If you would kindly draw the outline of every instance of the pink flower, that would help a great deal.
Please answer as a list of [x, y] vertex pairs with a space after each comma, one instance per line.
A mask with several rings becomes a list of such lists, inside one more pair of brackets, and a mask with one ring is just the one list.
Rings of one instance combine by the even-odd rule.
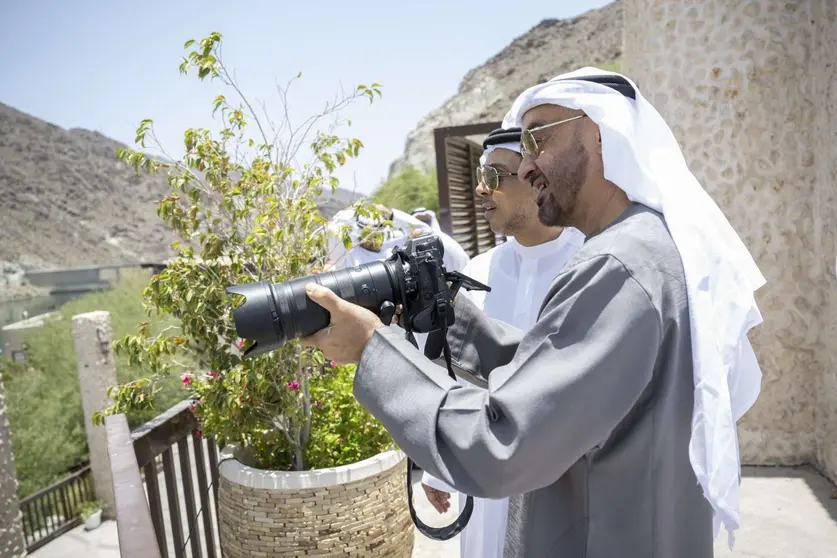
[[220, 374], [214, 371], [210, 370], [208, 374], [208, 377], [211, 379], [219, 378]]
[[334, 360], [332, 360], [328, 362], [329, 367], [334, 368], [338, 365], [337, 364]]
[[245, 340], [241, 339], [236, 344], [236, 345], [239, 350], [243, 349], [245, 344]]
[[201, 400], [193, 400], [190, 405], [190, 410], [193, 414], [195, 412], [198, 406], [201, 402]]
[[181, 378], [181, 381], [184, 386], [190, 386], [192, 382], [191, 376], [188, 374], [183, 374]]
[[287, 384], [288, 389], [292, 391], [298, 391], [300, 386], [298, 381], [294, 380], [293, 381], [289, 381]]

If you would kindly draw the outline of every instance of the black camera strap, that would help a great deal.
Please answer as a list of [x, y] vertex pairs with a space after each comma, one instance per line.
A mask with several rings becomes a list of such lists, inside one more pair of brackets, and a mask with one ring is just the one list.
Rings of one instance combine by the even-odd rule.
[[[457, 536], [467, 525], [473, 512], [473, 496], [467, 496], [464, 508], [457, 518], [449, 525], [437, 528], [426, 525], [418, 517], [413, 502], [412, 471], [416, 469], [415, 463], [408, 456], [407, 461], [407, 473], [406, 477], [409, 512], [413, 522], [420, 533], [432, 540], [445, 541]], [[443, 352], [448, 372], [451, 378], [457, 379], [452, 367], [452, 357], [449, 344], [447, 340], [447, 327], [443, 326], [441, 334], [443, 340]], [[408, 341], [418, 348], [418, 344], [412, 332], [408, 326], [406, 336]]]
[[[433, 540], [446, 541], [456, 536], [467, 526], [473, 511], [473, 497], [466, 494], [466, 502], [463, 510], [454, 522], [444, 527], [435, 528], [427, 525], [418, 518], [413, 502], [412, 472], [418, 467], [408, 455], [406, 477], [409, 513], [414, 524], [420, 533]], [[440, 318], [441, 328], [428, 335], [428, 342], [425, 348], [425, 356], [430, 356], [433, 361], [437, 359], [441, 347], [449, 376], [456, 381], [456, 375], [453, 370], [451, 350], [447, 339], [448, 323], [445, 313], [451, 309], [437, 293], [436, 312], [443, 314]], [[449, 300], [453, 300], [461, 287], [491, 291], [487, 285], [483, 285], [456, 271], [445, 273], [445, 278], [450, 284]], [[380, 309], [379, 315], [385, 324], [390, 324], [396, 313], [396, 305], [391, 302], [385, 302]], [[401, 267], [396, 267], [395, 280], [399, 285], [403, 298], [399, 301], [403, 308], [407, 308], [406, 294], [407, 290], [405, 276]], [[400, 316], [398, 322], [406, 332], [406, 340], [418, 349], [418, 344], [413, 334], [410, 320]], [[404, 252], [396, 249], [392, 258], [404, 260], [409, 259]]]

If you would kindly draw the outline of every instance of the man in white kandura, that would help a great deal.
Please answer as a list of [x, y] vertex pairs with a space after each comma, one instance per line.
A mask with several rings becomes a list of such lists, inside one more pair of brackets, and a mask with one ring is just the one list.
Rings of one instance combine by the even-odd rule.
[[[533, 326], [549, 286], [584, 241], [584, 235], [575, 228], [548, 227], [539, 222], [535, 190], [516, 176], [520, 161], [520, 128], [495, 129], [482, 144], [485, 149], [478, 172], [480, 180], [476, 192], [480, 196], [486, 217], [493, 231], [506, 236], [508, 241], [474, 258], [465, 269], [464, 274], [491, 287], [491, 292], [462, 292], [490, 317], [503, 321], [525, 331]], [[470, 522], [460, 535], [460, 557], [465, 558], [502, 558], [508, 511], [508, 498], [496, 499], [475, 498]], [[433, 507], [442, 514], [448, 509], [452, 488], [425, 471], [422, 486]], [[460, 513], [464, 506], [465, 495], [459, 495]]]

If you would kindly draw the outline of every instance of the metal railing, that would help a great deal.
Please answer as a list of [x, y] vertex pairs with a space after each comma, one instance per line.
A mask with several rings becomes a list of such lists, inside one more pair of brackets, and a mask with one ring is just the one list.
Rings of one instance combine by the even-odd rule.
[[23, 523], [25, 543], [28, 552], [32, 552], [82, 523], [81, 512], [83, 503], [95, 500], [91, 474], [91, 468], [89, 464], [63, 479], [22, 499], [20, 503]]
[[[200, 436], [197, 421], [190, 410], [191, 402], [186, 400], [130, 433], [125, 415], [108, 416], [106, 422], [107, 434], [115, 501], [121, 558], [204, 558], [220, 557], [217, 522], [218, 450], [213, 440]], [[151, 539], [157, 542], [153, 549], [148, 544]], [[166, 498], [161, 497], [164, 484]]]

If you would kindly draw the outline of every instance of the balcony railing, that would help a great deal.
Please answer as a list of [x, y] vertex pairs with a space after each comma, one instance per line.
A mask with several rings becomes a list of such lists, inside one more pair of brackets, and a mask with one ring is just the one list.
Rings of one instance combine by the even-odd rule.
[[213, 558], [220, 557], [217, 522], [218, 450], [213, 440], [202, 438], [197, 428], [198, 424], [190, 409], [191, 400], [180, 403], [131, 433], [124, 414], [105, 418], [115, 501], [120, 550], [122, 558]]
[[83, 503], [94, 500], [90, 466], [89, 464], [65, 478], [20, 500], [25, 541], [27, 552], [32, 552], [70, 530], [81, 524], [81, 511]]

